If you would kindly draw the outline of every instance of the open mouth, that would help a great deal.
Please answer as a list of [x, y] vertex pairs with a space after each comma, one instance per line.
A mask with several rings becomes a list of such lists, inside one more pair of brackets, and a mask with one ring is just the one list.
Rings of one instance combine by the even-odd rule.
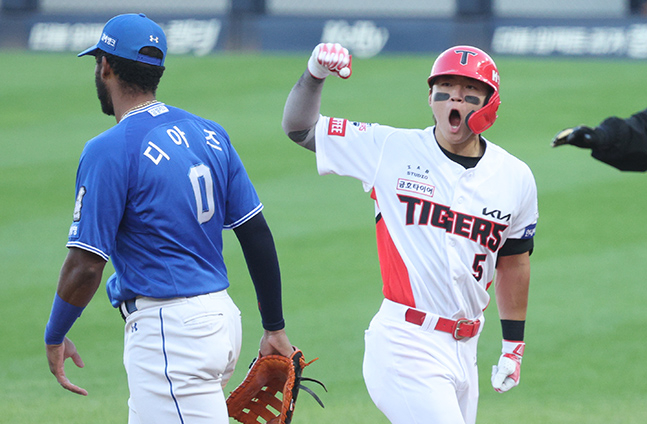
[[455, 109], [452, 109], [449, 116], [449, 122], [452, 128], [457, 128], [460, 126], [461, 120], [461, 116], [459, 111]]

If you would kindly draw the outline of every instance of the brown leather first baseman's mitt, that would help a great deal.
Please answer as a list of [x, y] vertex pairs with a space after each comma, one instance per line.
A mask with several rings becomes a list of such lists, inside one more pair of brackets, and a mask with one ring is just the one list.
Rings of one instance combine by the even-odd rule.
[[253, 361], [245, 379], [230, 395], [227, 400], [229, 416], [244, 424], [289, 424], [291, 421], [298, 393], [301, 388], [312, 395], [323, 408], [323, 404], [317, 395], [310, 389], [302, 385], [301, 381], [312, 381], [319, 384], [326, 389], [322, 382], [301, 376], [304, 368], [316, 360], [306, 363], [302, 351], [296, 349], [290, 358], [279, 355], [260, 356]]

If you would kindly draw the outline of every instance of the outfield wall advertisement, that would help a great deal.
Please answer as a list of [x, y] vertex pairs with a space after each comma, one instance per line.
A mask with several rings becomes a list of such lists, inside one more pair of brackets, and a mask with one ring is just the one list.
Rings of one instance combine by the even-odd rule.
[[[441, 18], [404, 18], [350, 19], [268, 16], [240, 19], [224, 16], [164, 17], [150, 16], [162, 25], [167, 34], [170, 54], [182, 54], [205, 55], [220, 51], [231, 50], [309, 52], [318, 42], [338, 42], [346, 46], [357, 58], [367, 58], [383, 53], [416, 53], [439, 52], [451, 45], [468, 44], [477, 46], [499, 55], [560, 56], [603, 57], [641, 59], [647, 58], [647, 19], [587, 19], [579, 20], [494, 18], [487, 20], [465, 20]], [[20, 20], [0, 17], [0, 47], [23, 48], [35, 51], [78, 52], [95, 43], [105, 22], [110, 17], [57, 17], [42, 15]]]
[[647, 59], [647, 20], [643, 19], [634, 20], [589, 20], [578, 22], [549, 20], [545, 21], [535, 20], [530, 20], [522, 22], [511, 20], [499, 22], [494, 29], [490, 45], [491, 51], [496, 54], [548, 56], [550, 55], [573, 56], [622, 57], [637, 59]]
[[[45, 21], [33, 23], [29, 31], [26, 47], [30, 50], [57, 52], [66, 51], [79, 52], [96, 43], [101, 33], [104, 23], [90, 22], [50, 22]], [[205, 55], [217, 50], [221, 35], [223, 20], [216, 18], [210, 19], [175, 19], [164, 22], [163, 26], [166, 33], [169, 51], [175, 54], [192, 54], [200, 56]]]

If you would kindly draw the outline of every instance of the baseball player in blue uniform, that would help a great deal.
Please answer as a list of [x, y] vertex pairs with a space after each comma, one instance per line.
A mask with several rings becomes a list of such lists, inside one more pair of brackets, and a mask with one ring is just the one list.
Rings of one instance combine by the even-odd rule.
[[117, 15], [105, 24], [99, 43], [79, 54], [96, 56], [95, 74], [97, 90], [103, 112], [116, 117], [117, 125], [87, 142], [81, 156], [76, 179], [76, 202], [67, 245], [69, 252], [64, 262], [45, 335], [46, 350], [50, 369], [64, 389], [86, 396], [88, 391], [70, 382], [64, 371], [64, 361], [70, 357], [79, 368], [84, 365], [73, 343], [65, 336], [99, 288], [105, 264], [111, 259], [116, 272], [107, 280], [107, 293], [113, 306], [120, 309], [125, 320], [124, 359], [130, 392], [129, 423], [228, 423], [228, 417], [223, 388], [231, 376], [241, 348], [241, 314], [227, 293], [229, 283], [222, 253], [222, 229], [233, 229], [241, 245], [255, 288], [264, 330], [260, 343], [260, 354], [291, 355], [293, 348], [285, 333], [282, 310], [280, 271], [272, 235], [262, 213], [263, 206], [225, 130], [218, 124], [156, 100], [156, 89], [165, 68], [166, 38], [160, 26], [142, 14]]

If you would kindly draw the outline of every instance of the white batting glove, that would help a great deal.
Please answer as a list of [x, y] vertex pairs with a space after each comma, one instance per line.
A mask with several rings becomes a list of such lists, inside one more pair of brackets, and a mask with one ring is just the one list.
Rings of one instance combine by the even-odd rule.
[[502, 345], [502, 354], [497, 365], [493, 366], [491, 380], [493, 388], [500, 393], [506, 392], [519, 384], [520, 376], [520, 368], [525, 347], [525, 343], [512, 341], [503, 340]]
[[313, 77], [319, 79], [323, 79], [330, 75], [335, 74], [344, 79], [349, 78], [352, 72], [351, 64], [352, 58], [347, 49], [337, 43], [320, 43], [313, 51], [308, 63], [308, 70]]

